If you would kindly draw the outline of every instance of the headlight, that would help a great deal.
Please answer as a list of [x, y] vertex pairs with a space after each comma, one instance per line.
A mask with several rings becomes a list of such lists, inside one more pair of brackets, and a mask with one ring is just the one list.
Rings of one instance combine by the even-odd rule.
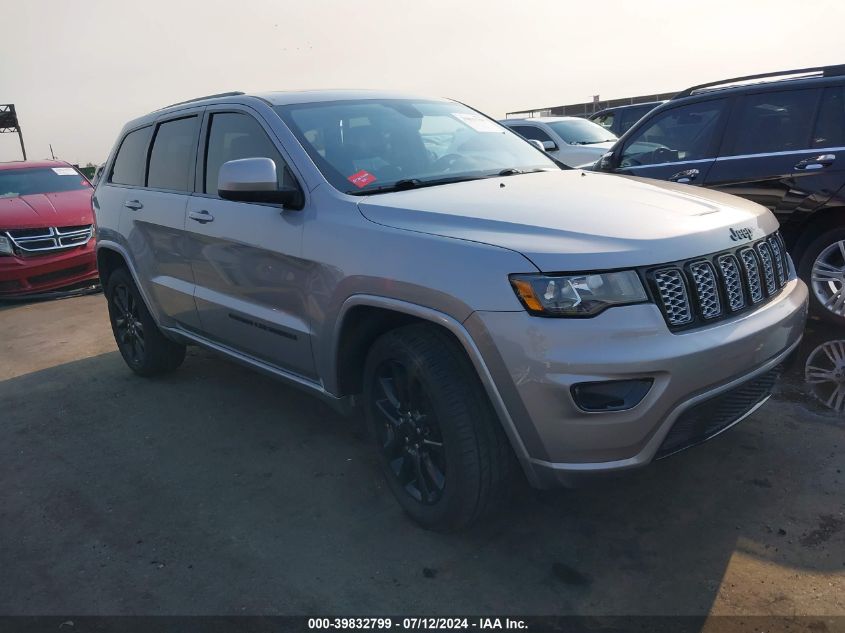
[[0, 235], [0, 255], [13, 255], [14, 253], [12, 245], [11, 240], [7, 237]]
[[508, 277], [517, 295], [530, 314], [541, 316], [594, 316], [610, 306], [640, 303], [649, 300], [636, 271], [620, 271], [618, 272], [592, 273], [571, 275], [513, 274]]

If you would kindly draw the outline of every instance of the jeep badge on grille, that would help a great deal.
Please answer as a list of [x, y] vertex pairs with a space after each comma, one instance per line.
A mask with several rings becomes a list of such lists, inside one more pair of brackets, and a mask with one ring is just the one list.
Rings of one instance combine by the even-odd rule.
[[741, 229], [730, 228], [730, 236], [732, 241], [752, 240], [753, 235], [753, 230], [749, 228], [739, 228]]

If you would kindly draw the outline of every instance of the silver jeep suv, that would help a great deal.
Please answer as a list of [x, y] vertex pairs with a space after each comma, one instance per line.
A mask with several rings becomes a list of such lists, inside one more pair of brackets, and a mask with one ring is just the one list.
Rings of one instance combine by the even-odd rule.
[[638, 467], [716, 435], [757, 409], [769, 396], [781, 362], [798, 344], [805, 320], [807, 293], [784, 249], [774, 217], [763, 207], [736, 197], [685, 186], [562, 168], [533, 145], [476, 111], [454, 101], [377, 92], [346, 91], [216, 95], [167, 107], [126, 125], [98, 182], [94, 199], [98, 236], [98, 262], [118, 349], [132, 370], [146, 377], [179, 367], [188, 344], [201, 345], [315, 393], [342, 410], [364, 409], [389, 486], [402, 506], [419, 524], [442, 531], [466, 526], [500, 502], [520, 469], [534, 487], [567, 485], [584, 475]]

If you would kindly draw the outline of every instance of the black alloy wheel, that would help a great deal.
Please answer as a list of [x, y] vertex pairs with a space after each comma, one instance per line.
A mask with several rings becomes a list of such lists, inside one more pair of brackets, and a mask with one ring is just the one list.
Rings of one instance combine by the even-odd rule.
[[142, 376], [153, 376], [169, 372], [180, 366], [184, 359], [186, 350], [185, 346], [166, 337], [159, 328], [147, 307], [129, 271], [124, 268], [118, 268], [109, 274], [105, 291], [110, 319], [115, 340], [119, 350], [127, 365], [136, 373]]
[[119, 283], [114, 286], [111, 297], [111, 301], [114, 312], [114, 325], [116, 341], [124, 357], [131, 363], [137, 365], [143, 365], [145, 356], [145, 342], [144, 327], [140, 317], [139, 307], [134, 295], [125, 283]]
[[474, 366], [458, 341], [440, 326], [424, 323], [412, 323], [384, 333], [371, 346], [365, 363], [363, 381], [363, 402], [368, 425], [373, 434], [381, 468], [389, 488], [404, 511], [422, 527], [439, 531], [452, 531], [462, 529], [493, 513], [507, 501], [512, 490], [516, 461], [502, 427], [494, 412]]
[[396, 359], [389, 359], [376, 368], [376, 380], [375, 407], [378, 418], [375, 429], [383, 456], [391, 471], [407, 494], [420, 503], [430, 506], [441, 499], [446, 485], [446, 458], [443, 439], [437, 419], [417, 370]]

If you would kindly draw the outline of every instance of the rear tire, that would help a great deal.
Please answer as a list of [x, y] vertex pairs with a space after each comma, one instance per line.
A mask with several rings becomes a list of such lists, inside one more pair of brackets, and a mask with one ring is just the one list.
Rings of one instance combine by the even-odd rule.
[[166, 338], [159, 329], [143, 300], [128, 270], [124, 268], [117, 268], [109, 277], [106, 292], [109, 314], [113, 332], [118, 348], [127, 365], [138, 375], [149, 377], [173, 371], [181, 365], [185, 357], [186, 347]]
[[413, 324], [386, 333], [373, 344], [366, 361], [364, 376], [364, 402], [367, 421], [379, 451], [381, 466], [391, 490], [406, 513], [422, 527], [439, 531], [452, 531], [466, 527], [491, 513], [510, 493], [516, 459], [474, 369], [464, 351], [450, 335], [434, 325]]
[[845, 228], [835, 228], [820, 235], [807, 247], [802, 256], [798, 268], [799, 275], [807, 284], [810, 291], [810, 306], [813, 313], [831, 323], [841, 326], [845, 325]]

